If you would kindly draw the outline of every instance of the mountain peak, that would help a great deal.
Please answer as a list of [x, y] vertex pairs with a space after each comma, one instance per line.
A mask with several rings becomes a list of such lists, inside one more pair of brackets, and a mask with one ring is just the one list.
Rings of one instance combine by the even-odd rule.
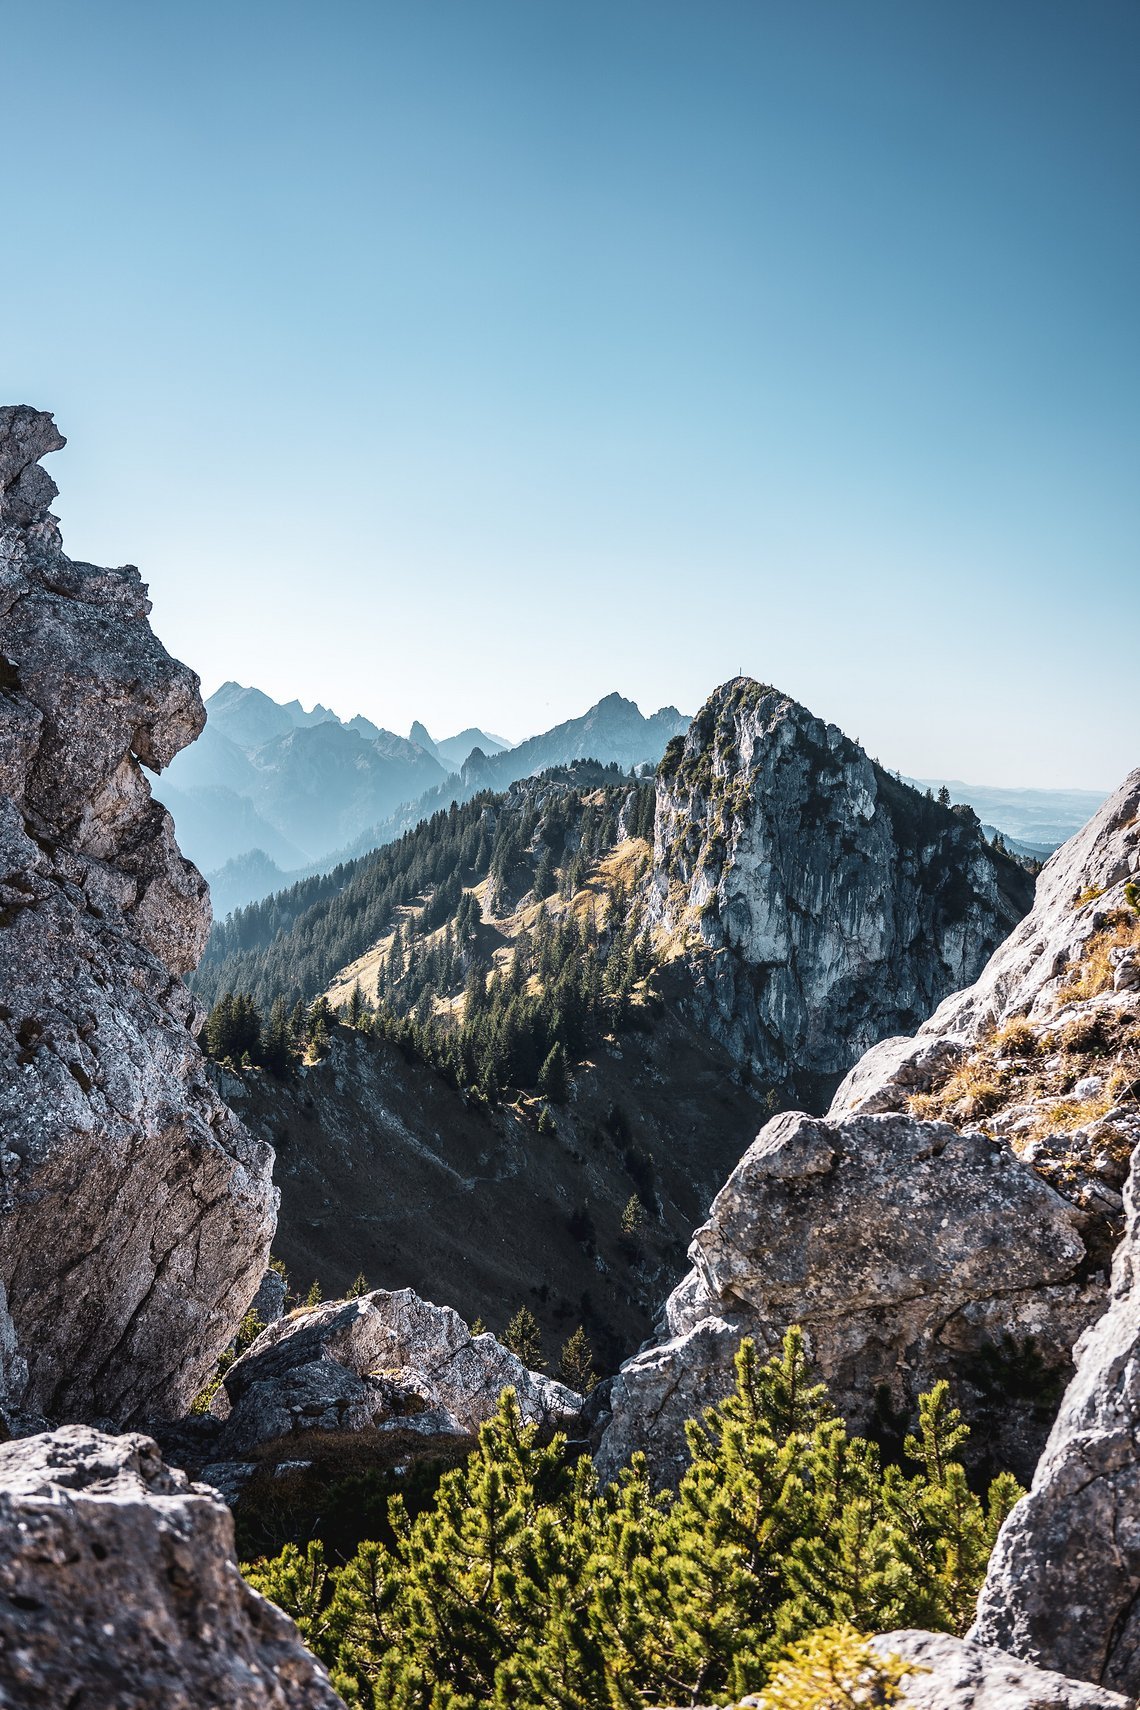
[[409, 733], [409, 740], [415, 745], [434, 757], [439, 758], [439, 753], [437, 747], [424, 724], [416, 719], [412, 724]]

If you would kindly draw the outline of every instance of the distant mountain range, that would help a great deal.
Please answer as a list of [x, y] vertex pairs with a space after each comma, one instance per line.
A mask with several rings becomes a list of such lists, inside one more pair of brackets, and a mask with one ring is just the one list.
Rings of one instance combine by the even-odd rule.
[[634, 703], [612, 693], [582, 715], [515, 746], [475, 726], [437, 741], [418, 720], [406, 739], [358, 715], [346, 721], [319, 703], [307, 712], [297, 700], [281, 705], [256, 688], [228, 682], [207, 700], [208, 723], [200, 740], [177, 756], [155, 788], [175, 819], [181, 848], [209, 877], [217, 917], [308, 874], [383, 844], [429, 813], [488, 788], [500, 789], [548, 767], [586, 758], [630, 768], [658, 762], [669, 739], [686, 728], [690, 720], [671, 707], [646, 718]]

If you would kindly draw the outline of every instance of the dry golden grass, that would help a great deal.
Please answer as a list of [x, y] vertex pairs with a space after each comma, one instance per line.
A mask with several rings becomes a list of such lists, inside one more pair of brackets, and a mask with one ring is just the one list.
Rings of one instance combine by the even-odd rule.
[[1014, 1017], [1009, 1020], [994, 1035], [991, 1043], [1004, 1055], [1018, 1057], [1029, 1057], [1037, 1054], [1039, 1047], [1038, 1035], [1025, 1017]]
[[970, 1121], [991, 1114], [1007, 1101], [1007, 1092], [993, 1066], [984, 1055], [971, 1058], [954, 1071], [940, 1089], [931, 1093], [914, 1095], [908, 1101], [908, 1108], [912, 1114], [926, 1119], [951, 1115], [956, 1119]]
[[1110, 952], [1118, 948], [1140, 948], [1140, 920], [1120, 909], [1115, 912], [1107, 926], [1089, 939], [1078, 961], [1069, 965], [1070, 978], [1057, 994], [1056, 1007], [1087, 999], [1112, 988], [1114, 973]]
[[1068, 1132], [1082, 1128], [1106, 1114], [1115, 1102], [1112, 1094], [1107, 1090], [1094, 1098], [1083, 1100], [1064, 1098], [1055, 1101], [1042, 1112], [1025, 1138], [1036, 1139], [1060, 1132]]

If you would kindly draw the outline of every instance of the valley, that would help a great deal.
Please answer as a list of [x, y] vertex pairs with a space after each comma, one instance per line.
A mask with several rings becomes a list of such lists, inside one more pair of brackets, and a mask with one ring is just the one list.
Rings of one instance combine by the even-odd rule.
[[[139, 574], [68, 559], [39, 459], [63, 444], [50, 416], [17, 406], [0, 412], [0, 1104], [6, 1145], [0, 1163], [0, 1691], [15, 1703], [218, 1704], [228, 1710], [460, 1710], [495, 1701], [601, 1707], [620, 1657], [630, 1704], [734, 1697], [811, 1646], [864, 1681], [929, 1680], [928, 1710], [961, 1703], [959, 1684], [1065, 1710], [1124, 1710], [1135, 1696], [1140, 1553], [1128, 1542], [1137, 1486], [1135, 1363], [1140, 1056], [1140, 770], [1041, 869], [986, 833], [974, 809], [902, 782], [838, 729], [775, 687], [741, 676], [716, 687], [690, 722], [600, 702], [617, 754], [591, 757], [597, 721], [562, 728], [557, 747], [478, 754], [385, 822], [392, 834], [212, 923], [207, 888], [146, 781], [194, 744], [207, 720], [194, 676], [156, 640]], [[416, 744], [235, 691], [245, 739], [299, 785], [292, 832], [323, 823], [318, 782], [365, 818], [384, 764], [429, 779], [437, 746], [422, 728]], [[492, 1550], [495, 1606], [473, 1635], [467, 1617]]]

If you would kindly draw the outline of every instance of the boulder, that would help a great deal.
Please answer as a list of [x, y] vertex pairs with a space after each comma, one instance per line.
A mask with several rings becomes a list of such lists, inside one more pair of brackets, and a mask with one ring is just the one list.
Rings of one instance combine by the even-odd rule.
[[204, 714], [195, 675], [168, 655], [149, 627], [146, 591], [135, 568], [103, 569], [66, 558], [49, 504], [57, 491], [37, 459], [64, 443], [49, 416], [22, 406], [0, 410], [0, 1143], [0, 1278], [8, 1305], [0, 1323], [8, 1418], [145, 1420], [181, 1414], [230, 1339], [264, 1272], [275, 1216], [271, 1149], [251, 1138], [209, 1085], [193, 1033], [200, 1012], [180, 977], [195, 966], [211, 923], [206, 883], [178, 851], [168, 813], [153, 800], [143, 766], [158, 771], [202, 729]]
[[234, 1557], [232, 1517], [217, 1494], [165, 1465], [151, 1439], [139, 1434], [112, 1436], [73, 1424], [0, 1447], [0, 1703], [14, 1710], [35, 1706], [114, 1706], [116, 1710], [336, 1710], [344, 1710], [320, 1663], [306, 1650], [293, 1622], [244, 1583]]
[[899, 1629], [874, 1639], [874, 1648], [885, 1657], [894, 1655], [914, 1664], [916, 1669], [903, 1680], [903, 1703], [912, 1710], [1131, 1710], [1132, 1699], [1016, 1660], [1003, 1651], [945, 1634]]
[[[1031, 1336], [1046, 1363], [1065, 1369], [1072, 1342], [1099, 1309], [1100, 1291], [1077, 1279], [1086, 1254], [1073, 1209], [1001, 1141], [900, 1115], [861, 1116], [838, 1122], [787, 1112], [768, 1123], [723, 1188], [689, 1250], [695, 1267], [667, 1300], [662, 1338], [624, 1364], [611, 1392], [612, 1415], [597, 1456], [603, 1475], [612, 1477], [635, 1449], [644, 1449], [659, 1479], [673, 1481], [685, 1465], [684, 1421], [732, 1387], [732, 1353], [746, 1335], [771, 1352], [792, 1323], [804, 1327], [811, 1356], [840, 1411], [855, 1428], [869, 1428], [886, 1401], [904, 1415], [939, 1376], [967, 1379], [972, 1366], [1009, 1337], [1022, 1344]], [[1044, 1432], [1024, 1406], [1006, 1424], [1001, 1449], [1028, 1475]]]
[[531, 1371], [490, 1334], [473, 1335], [455, 1310], [434, 1305], [408, 1290], [376, 1290], [357, 1299], [333, 1302], [294, 1314], [268, 1327], [223, 1377], [229, 1409], [218, 1447], [218, 1461], [334, 1456], [347, 1435], [370, 1444], [467, 1444], [496, 1409], [503, 1388], [514, 1388], [523, 1418], [549, 1431], [573, 1425], [582, 1407], [582, 1398], [559, 1383]]

